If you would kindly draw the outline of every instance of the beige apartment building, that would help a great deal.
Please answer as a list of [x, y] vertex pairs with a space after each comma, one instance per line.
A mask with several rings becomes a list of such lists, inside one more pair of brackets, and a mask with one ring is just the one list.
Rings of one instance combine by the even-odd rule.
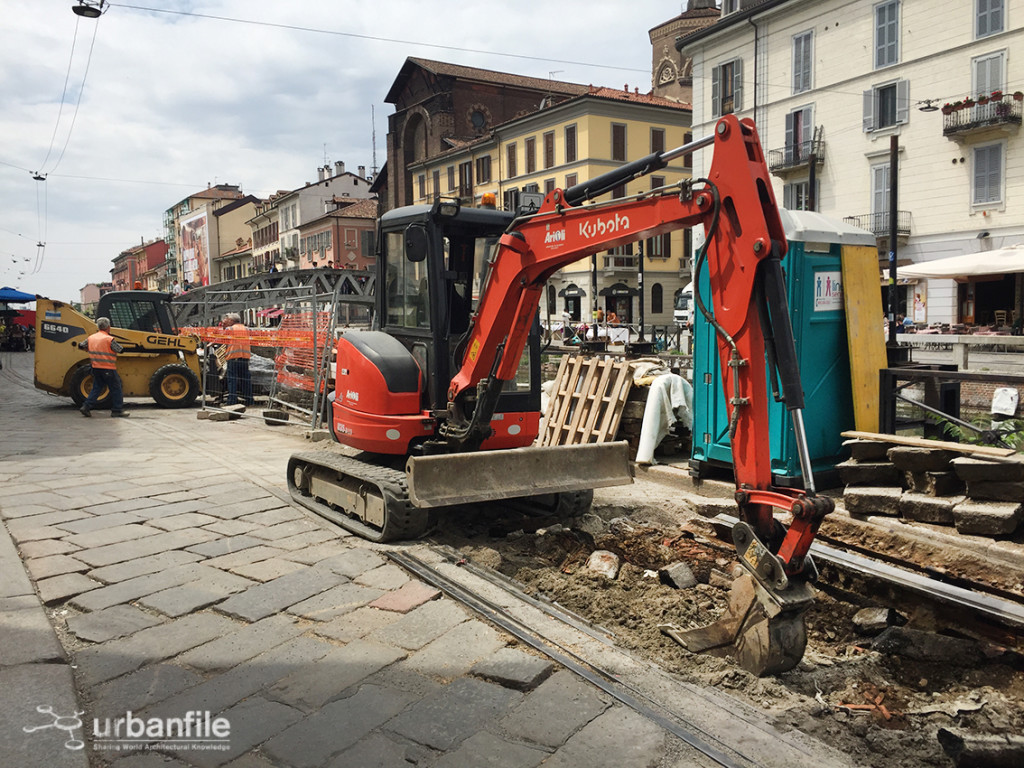
[[[725, 0], [719, 22], [677, 40], [677, 51], [692, 59], [694, 136], [708, 135], [719, 116], [731, 112], [755, 119], [773, 176], [775, 195], [788, 208], [813, 208], [877, 234], [881, 286], [888, 274], [892, 217], [895, 213], [897, 268], [950, 256], [979, 254], [1024, 242], [1024, 139], [1020, 135], [1024, 81], [1024, 0], [889, 0], [850, 2], [843, 0]], [[1022, 274], [1006, 275], [965, 274], [957, 278], [899, 279], [899, 309], [920, 324], [993, 322], [997, 311], [1019, 312], [1022, 296]], [[889, 193], [895, 175], [898, 196], [897, 209], [890, 212]], [[695, 175], [707, 168], [711, 157], [696, 156]], [[890, 151], [892, 136], [897, 138], [895, 174]]]
[[[441, 197], [456, 197], [465, 205], [480, 205], [484, 194], [494, 194], [498, 207], [515, 211], [525, 193], [545, 193], [591, 179], [624, 163], [684, 144], [690, 133], [690, 105], [634, 91], [591, 87], [584, 92], [492, 126], [484, 135], [472, 140], [450, 141], [451, 149], [424, 160], [409, 163], [414, 203], [427, 204]], [[588, 258], [562, 270], [549, 281], [547, 301], [541, 308], [541, 315], [561, 322], [564, 311], [573, 321], [589, 321], [595, 308], [615, 311], [622, 322], [636, 324], [640, 319], [639, 244], [634, 244], [596, 254], [596, 265]], [[643, 243], [645, 281], [642, 300], [645, 324], [672, 324], [673, 296], [689, 281], [688, 232], [679, 231]], [[682, 158], [655, 174], [637, 179], [604, 197], [624, 197], [691, 178], [687, 158]]]

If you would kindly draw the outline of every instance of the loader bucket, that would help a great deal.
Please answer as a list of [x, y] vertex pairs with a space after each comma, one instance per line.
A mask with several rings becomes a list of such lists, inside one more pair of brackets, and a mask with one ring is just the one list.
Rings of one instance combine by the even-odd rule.
[[409, 496], [415, 507], [428, 508], [522, 497], [552, 493], [577, 491], [632, 483], [627, 441], [610, 443], [522, 448], [465, 453], [410, 457], [406, 466]]

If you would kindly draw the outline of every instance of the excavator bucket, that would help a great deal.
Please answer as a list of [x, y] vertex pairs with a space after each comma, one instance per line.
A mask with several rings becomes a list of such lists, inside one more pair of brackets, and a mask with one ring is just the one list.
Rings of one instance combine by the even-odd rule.
[[406, 466], [409, 496], [415, 507], [427, 508], [584, 490], [632, 483], [627, 441], [569, 446], [551, 446], [410, 457]]
[[743, 669], [759, 676], [780, 674], [795, 667], [802, 658], [807, 640], [803, 614], [810, 600], [790, 604], [784, 609], [759, 587], [749, 574], [743, 574], [733, 582], [727, 611], [719, 620], [707, 626], [688, 630], [669, 624], [659, 626], [660, 630], [692, 653], [732, 654]]

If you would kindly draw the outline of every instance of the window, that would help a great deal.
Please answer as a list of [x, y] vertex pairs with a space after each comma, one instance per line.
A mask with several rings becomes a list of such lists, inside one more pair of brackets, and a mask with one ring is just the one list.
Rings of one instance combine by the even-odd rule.
[[459, 188], [458, 192], [460, 197], [470, 197], [473, 193], [473, 165], [472, 161], [467, 161], [459, 164]]
[[889, 208], [890, 186], [890, 164], [886, 162], [871, 166], [871, 179], [873, 226], [873, 231], [888, 231], [887, 215]]
[[519, 188], [513, 188], [503, 192], [503, 210], [511, 212], [515, 212], [519, 204]]
[[405, 239], [403, 232], [390, 232], [385, 237], [386, 283], [386, 311], [387, 325], [408, 328], [429, 328], [429, 294], [427, 288], [427, 261], [415, 262], [407, 260], [404, 249]]
[[[693, 153], [689, 153], [684, 156], [684, 167], [689, 169], [693, 169]], [[691, 131], [684, 134], [684, 144], [691, 143], [693, 139]]]
[[658, 314], [663, 312], [663, 286], [659, 283], [653, 283], [651, 291], [651, 310], [652, 314]]
[[626, 161], [626, 124], [613, 123], [611, 127], [611, 159], [617, 161]]
[[722, 0], [721, 5], [721, 12], [722, 16], [735, 12], [740, 9], [740, 0]]
[[555, 178], [545, 180], [544, 185], [544, 189], [545, 195], [555, 190]]
[[448, 190], [451, 191], [455, 189], [455, 175], [454, 166], [447, 166], [447, 174]]
[[793, 61], [792, 65], [793, 77], [793, 93], [797, 94], [810, 90], [812, 86], [812, 61], [813, 51], [812, 47], [813, 37], [813, 31], [808, 31], [793, 37]]
[[787, 114], [785, 124], [785, 162], [790, 165], [797, 164], [807, 159], [812, 150], [813, 128], [813, 109], [808, 106]]
[[517, 152], [516, 145], [514, 142], [507, 145], [507, 172], [508, 178], [513, 178], [518, 175], [517, 172]]
[[477, 184], [485, 184], [491, 182], [491, 158], [489, 155], [476, 159], [476, 166]]
[[565, 178], [565, 188], [567, 189], [574, 186], [578, 183], [578, 174], [572, 173], [574, 174], [567, 174]]
[[996, 90], [1002, 90], [1004, 86], [1005, 59], [1006, 55], [1005, 50], [981, 56], [972, 59], [972, 93], [977, 95], [990, 93]]
[[878, 86], [863, 92], [863, 130], [868, 132], [908, 122], [909, 116], [909, 80], [898, 80]]
[[616, 186], [612, 189], [611, 194], [612, 199], [623, 199], [626, 195], [626, 184], [621, 184]]
[[440, 171], [435, 169], [432, 173], [432, 191], [435, 201], [440, 197], [441, 190], [440, 185]]
[[666, 180], [664, 176], [653, 175], [650, 177], [651, 181], [651, 189], [654, 190], [664, 186]]
[[[788, 184], [783, 187], [783, 207], [789, 210], [816, 210], [817, 206], [815, 201], [811, 200], [809, 181], [805, 180]], [[820, 189], [820, 184], [816, 182], [816, 191]]]
[[645, 251], [648, 257], [652, 259], [668, 259], [671, 254], [671, 233], [666, 233], [646, 240]]
[[976, 0], [976, 37], [981, 38], [1004, 31], [1004, 0]]
[[712, 111], [714, 118], [740, 111], [742, 107], [742, 59], [737, 59], [724, 63], [712, 69]]
[[547, 132], [543, 134], [543, 151], [544, 155], [543, 160], [545, 170], [555, 166], [554, 132]]
[[525, 157], [525, 172], [528, 174], [535, 172], [536, 168], [536, 142], [535, 138], [531, 137], [526, 139], [524, 143]]
[[1002, 202], [1003, 150], [1003, 146], [1000, 142], [984, 146], [976, 147], [973, 151], [973, 187], [972, 202], [975, 206]]
[[420, 198], [426, 198], [426, 178], [425, 174], [420, 174], [418, 177], [419, 194]]
[[375, 255], [376, 239], [376, 233], [374, 229], [361, 230], [361, 252], [362, 256], [368, 259], [373, 259]]
[[570, 125], [565, 128], [565, 163], [575, 162], [577, 159], [577, 130], [575, 125]]
[[662, 128], [651, 128], [651, 153], [663, 153], [665, 150], [665, 130]]
[[887, 0], [887, 2], [880, 3], [875, 6], [874, 58], [874, 65], [876, 69], [896, 64], [899, 60], [899, 15], [900, 5], [899, 0]]

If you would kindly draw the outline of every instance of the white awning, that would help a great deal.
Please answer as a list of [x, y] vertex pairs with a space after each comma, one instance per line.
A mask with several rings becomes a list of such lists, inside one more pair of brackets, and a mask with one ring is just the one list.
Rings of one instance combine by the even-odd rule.
[[1024, 245], [1016, 245], [991, 251], [948, 257], [898, 268], [898, 277], [939, 278], [950, 278], [997, 274], [1024, 272]]

